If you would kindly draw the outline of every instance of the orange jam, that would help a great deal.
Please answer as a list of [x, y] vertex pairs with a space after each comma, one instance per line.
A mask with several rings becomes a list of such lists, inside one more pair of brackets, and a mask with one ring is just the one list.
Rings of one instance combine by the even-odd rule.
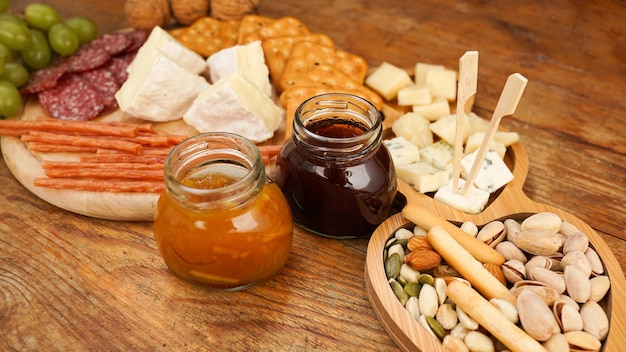
[[289, 206], [279, 187], [271, 182], [266, 182], [264, 172], [260, 183], [252, 177], [210, 171], [183, 175], [180, 180], [170, 178], [168, 190], [159, 197], [154, 223], [154, 233], [161, 256], [170, 270], [184, 280], [200, 282], [218, 289], [242, 289], [269, 278], [279, 272], [286, 262], [292, 246], [293, 228]]

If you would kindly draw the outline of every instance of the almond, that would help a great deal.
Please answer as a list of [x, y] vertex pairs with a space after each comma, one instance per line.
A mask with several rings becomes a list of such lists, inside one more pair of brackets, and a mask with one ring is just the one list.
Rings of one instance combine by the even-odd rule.
[[432, 247], [428, 241], [427, 237], [423, 236], [413, 236], [408, 239], [407, 245], [407, 249], [410, 251], [425, 250], [434, 251], [433, 247]]
[[495, 277], [504, 285], [506, 285], [506, 279], [503, 271], [500, 265], [493, 263], [486, 263], [482, 266], [488, 271]]
[[405, 256], [405, 263], [414, 270], [420, 271], [424, 271], [429, 270], [434, 268], [440, 264], [442, 259], [440, 255], [436, 252], [431, 250], [417, 250], [409, 253]]

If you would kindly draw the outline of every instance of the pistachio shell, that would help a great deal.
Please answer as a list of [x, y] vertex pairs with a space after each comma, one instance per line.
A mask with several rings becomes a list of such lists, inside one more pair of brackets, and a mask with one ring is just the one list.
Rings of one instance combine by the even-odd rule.
[[571, 331], [564, 334], [572, 350], [589, 351], [599, 351], [601, 347], [601, 342], [597, 338], [590, 334], [586, 332], [582, 331]]
[[599, 304], [593, 301], [589, 301], [581, 305], [580, 312], [580, 316], [582, 317], [583, 325], [583, 330], [592, 335], [601, 341], [607, 336], [609, 328], [609, 321], [605, 311]]
[[583, 320], [578, 310], [569, 305], [564, 301], [557, 301], [553, 306], [553, 312], [558, 322], [562, 332], [575, 331], [579, 331], [583, 329]]
[[550, 230], [542, 229], [531, 229], [533, 228], [524, 230], [517, 234], [513, 240], [513, 243], [522, 250], [533, 255], [550, 256], [558, 251], [562, 244], [560, 236]]
[[532, 291], [537, 295], [544, 301], [546, 305], [551, 306], [560, 298], [560, 294], [554, 288], [550, 287], [543, 283], [538, 281], [524, 280], [525, 281], [520, 281], [514, 284], [510, 291], [514, 296], [519, 297], [520, 293], [524, 291]]
[[596, 275], [600, 275], [604, 273], [604, 268], [601, 260], [599, 256], [595, 250], [593, 248], [589, 247], [584, 252], [584, 253], [588, 260], [591, 267], [592, 273]]
[[581, 231], [574, 225], [566, 221], [563, 221], [559, 229], [559, 233], [560, 233], [566, 236], [570, 236], [570, 235]]
[[579, 251], [584, 252], [588, 248], [589, 244], [589, 240], [585, 233], [577, 232], [572, 234], [564, 241], [562, 253], [566, 254], [573, 251]]
[[491, 221], [481, 228], [476, 237], [481, 241], [493, 248], [499, 243], [505, 239], [506, 235], [506, 230], [504, 224], [500, 221]]
[[560, 262], [561, 269], [564, 271], [567, 266], [575, 266], [579, 268], [583, 272], [586, 277], [590, 277], [592, 270], [589, 261], [583, 252], [579, 251], [572, 251], [563, 257]]
[[[533, 268], [536, 267], [541, 267], [546, 269], [550, 269], [552, 270], [555, 265], [554, 264], [554, 260], [553, 262], [550, 258], [543, 256], [533, 256], [525, 265], [525, 269], [527, 273]], [[559, 270], [560, 268], [560, 263], [558, 266]]]
[[516, 236], [521, 230], [521, 224], [518, 222], [512, 219], [507, 219], [502, 223], [505, 225], [507, 233], [507, 238], [505, 239], [512, 242], [513, 240]]
[[546, 230], [555, 234], [560, 230], [561, 225], [562, 221], [560, 217], [556, 214], [551, 212], [540, 212], [532, 215], [523, 220], [521, 224], [521, 230], [524, 231], [530, 229], [537, 229]]
[[565, 292], [565, 282], [562, 276], [551, 270], [540, 267], [536, 267], [531, 269], [528, 273], [528, 277], [532, 280], [541, 282], [545, 284], [550, 287], [554, 288], [559, 294]]
[[505, 261], [513, 259], [519, 260], [520, 262], [525, 263], [527, 262], [527, 258], [523, 251], [518, 248], [513, 242], [509, 241], [503, 241], [496, 245], [495, 250], [502, 255], [505, 259]]
[[560, 333], [557, 333], [552, 335], [548, 340], [542, 343], [543, 347], [547, 349], [550, 352], [568, 352], [570, 351], [568, 342], [564, 335]]
[[566, 288], [569, 295], [573, 300], [579, 303], [584, 303], [590, 298], [591, 294], [591, 284], [589, 279], [587, 275], [578, 267], [574, 265], [567, 265], [564, 270], [564, 279], [566, 284]]
[[553, 333], [560, 331], [560, 329], [554, 315], [548, 306], [539, 295], [530, 290], [522, 290], [517, 298], [517, 305], [519, 317], [522, 326], [527, 333], [538, 341], [545, 341], [549, 339]]
[[590, 279], [591, 287], [591, 293], [589, 299], [591, 301], [598, 302], [603, 299], [606, 294], [610, 288], [611, 285], [609, 277], [603, 275], [601, 276], [597, 276]]
[[503, 273], [507, 281], [513, 284], [517, 282], [525, 279], [526, 275], [526, 270], [524, 264], [518, 260], [512, 259], [505, 262], [502, 266]]

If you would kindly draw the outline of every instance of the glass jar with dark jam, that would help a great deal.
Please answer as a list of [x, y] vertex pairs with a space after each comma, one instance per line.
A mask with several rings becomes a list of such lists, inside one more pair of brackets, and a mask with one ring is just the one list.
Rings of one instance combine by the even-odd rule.
[[165, 162], [165, 180], [166, 190], [159, 198], [154, 223], [154, 233], [159, 251], [168, 268], [177, 276], [185, 280], [199, 282], [217, 289], [232, 290], [243, 289], [270, 278], [280, 271], [286, 262], [292, 246], [293, 226], [289, 207], [278, 185], [266, 179], [265, 167], [259, 150], [252, 142], [240, 136], [227, 133], [205, 133], [186, 139], [171, 151]]
[[380, 113], [371, 103], [357, 96], [338, 93], [332, 93], [313, 97], [302, 103], [295, 113], [292, 136], [283, 146], [277, 159], [275, 180], [280, 186], [290, 206], [294, 223], [307, 230], [331, 238], [366, 238], [389, 216], [396, 192], [396, 178], [392, 159], [382, 141], [382, 119]]

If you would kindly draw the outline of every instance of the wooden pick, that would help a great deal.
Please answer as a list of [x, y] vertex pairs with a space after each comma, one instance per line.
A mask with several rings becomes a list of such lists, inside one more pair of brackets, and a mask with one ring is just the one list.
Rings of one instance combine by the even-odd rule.
[[528, 81], [525, 77], [518, 73], [514, 73], [509, 76], [504, 87], [491, 119], [489, 127], [483, 139], [471, 169], [470, 174], [462, 190], [462, 195], [466, 196], [470, 187], [474, 182], [483, 163], [483, 160], [503, 117], [514, 114], [514, 113]]
[[459, 60], [459, 81], [457, 91], [456, 124], [454, 151], [453, 185], [452, 190], [455, 195], [458, 191], [458, 184], [460, 175], [462, 151], [463, 147], [463, 141], [465, 117], [465, 108], [469, 99], [476, 94], [477, 88], [478, 62], [478, 51], [467, 51]]

